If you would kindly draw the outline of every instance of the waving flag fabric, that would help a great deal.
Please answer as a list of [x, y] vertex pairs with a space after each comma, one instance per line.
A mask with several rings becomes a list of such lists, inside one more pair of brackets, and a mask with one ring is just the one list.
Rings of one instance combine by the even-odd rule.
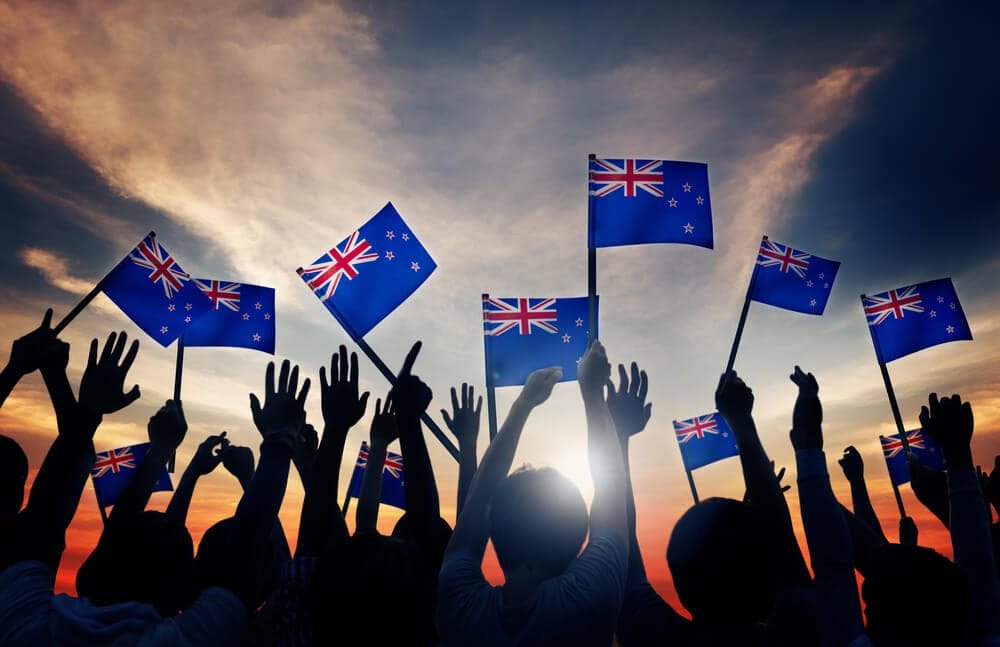
[[537, 369], [558, 365], [563, 368], [563, 382], [576, 380], [578, 363], [588, 346], [588, 297], [567, 298], [493, 298], [483, 295], [484, 342], [487, 359], [487, 383], [493, 387], [523, 385], [528, 374]]
[[589, 227], [589, 246], [602, 247], [654, 243], [678, 243], [713, 248], [713, 235], [707, 164], [693, 162], [638, 159], [605, 159], [591, 157], [589, 165], [590, 220]]
[[194, 279], [194, 283], [211, 302], [212, 308], [191, 325], [185, 332], [183, 341], [186, 346], [215, 346], [249, 348], [273, 354], [275, 346], [275, 289], [267, 287], [208, 279]]
[[755, 301], [802, 313], [820, 315], [824, 312], [840, 263], [812, 255], [771, 240], [764, 236], [758, 253], [750, 298]]
[[[881, 444], [887, 467], [892, 483], [897, 486], [910, 481], [910, 475], [905, 452], [898, 433], [893, 435], [880, 437]], [[939, 470], [945, 469], [944, 455], [940, 447], [928, 436], [921, 430], [906, 431], [909, 448], [928, 468]]]
[[[137, 469], [142, 462], [150, 447], [150, 443], [143, 443], [135, 445], [111, 450], [105, 452], [98, 452], [91, 473], [98, 504], [102, 508], [114, 505], [121, 494], [134, 477]], [[172, 491], [173, 489], [166, 467], [153, 487], [153, 491]]]
[[211, 303], [191, 281], [190, 277], [151, 233], [102, 280], [101, 289], [138, 327], [163, 346], [167, 346], [182, 334], [190, 325], [211, 308]]
[[723, 459], [739, 455], [734, 435], [721, 415], [716, 412], [680, 421], [673, 421], [673, 425], [685, 467], [689, 471], [696, 469]]
[[390, 202], [360, 228], [309, 265], [298, 270], [300, 277], [354, 339], [361, 338], [413, 293], [434, 271], [436, 264]]
[[943, 278], [872, 295], [862, 295], [862, 303], [878, 358], [881, 362], [886, 363], [931, 346], [959, 340], [972, 340], [972, 334], [953, 285], [950, 278]]
[[[388, 451], [383, 469], [380, 499], [381, 503], [393, 506], [405, 510], [405, 499], [403, 473], [403, 461], [402, 456]], [[368, 463], [369, 447], [366, 442], [362, 442], [357, 461], [348, 488], [348, 497], [360, 498], [364, 473]]]

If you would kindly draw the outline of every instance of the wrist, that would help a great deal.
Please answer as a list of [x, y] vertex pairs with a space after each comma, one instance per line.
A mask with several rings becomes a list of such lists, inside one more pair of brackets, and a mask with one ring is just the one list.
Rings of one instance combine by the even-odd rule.
[[963, 468], [973, 466], [973, 460], [971, 448], [966, 446], [961, 448], [949, 449], [944, 451], [946, 462], [948, 468]]

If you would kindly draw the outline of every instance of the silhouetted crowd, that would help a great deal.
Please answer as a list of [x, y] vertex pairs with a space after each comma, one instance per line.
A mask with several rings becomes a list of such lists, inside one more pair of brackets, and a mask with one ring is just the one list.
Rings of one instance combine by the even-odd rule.
[[[762, 445], [752, 416], [754, 393], [733, 371], [721, 376], [715, 395], [717, 408], [736, 436], [746, 491], [743, 501], [712, 497], [689, 508], [673, 527], [665, 557], [687, 619], [657, 594], [648, 581], [636, 534], [636, 514], [629, 470], [629, 442], [651, 419], [646, 372], [619, 364], [617, 385], [603, 345], [594, 340], [579, 364], [578, 381], [586, 414], [588, 453], [595, 494], [589, 511], [576, 485], [552, 468], [511, 467], [525, 423], [562, 377], [557, 366], [532, 372], [477, 467], [481, 399], [466, 385], [451, 390], [452, 411], [443, 415], [460, 448], [457, 522], [453, 529], [440, 515], [438, 490], [420, 422], [433, 393], [413, 372], [420, 342], [407, 355], [392, 390], [376, 404], [354, 535], [350, 534], [338, 501], [339, 474], [347, 433], [365, 415], [370, 394], [359, 392], [357, 357], [342, 345], [319, 375], [323, 422], [321, 435], [306, 421], [305, 404], [311, 382], [287, 361], [267, 367], [263, 397], [250, 394], [251, 418], [261, 437], [259, 452], [232, 444], [223, 433], [203, 441], [184, 470], [165, 513], [145, 509], [157, 480], [188, 431], [181, 402], [167, 401], [148, 423], [149, 449], [108, 516], [97, 546], [77, 571], [77, 597], [53, 592], [69, 526], [95, 462], [94, 438], [105, 418], [138, 400], [139, 389], [124, 390], [139, 344], [120, 332], [93, 344], [76, 394], [67, 379], [69, 348], [50, 328], [51, 310], [40, 327], [15, 341], [0, 379], [0, 406], [21, 378], [38, 369], [51, 397], [58, 429], [23, 506], [29, 464], [17, 441], [0, 436], [0, 645], [324, 645], [328, 644], [459, 645], [1000, 645], [1000, 589], [997, 570], [1000, 527], [992, 522], [991, 504], [1000, 514], [1000, 459], [990, 475], [975, 467], [970, 446], [974, 426], [970, 403], [932, 394], [920, 413], [921, 429], [942, 447], [948, 468], [934, 472], [909, 455], [912, 486], [918, 498], [949, 528], [955, 561], [917, 543], [916, 525], [907, 516], [900, 524], [899, 543], [889, 542], [867, 496], [860, 453], [849, 447], [839, 462], [851, 485], [852, 511], [839, 504], [830, 485], [817, 380], [797, 367], [790, 378], [798, 390], [789, 438], [795, 450], [798, 496], [812, 572], [796, 540], [781, 480]], [[235, 515], [211, 526], [196, 549], [184, 521], [198, 480], [222, 464], [244, 490]], [[376, 530], [386, 448], [398, 438], [405, 463], [405, 513], [388, 537]], [[293, 464], [306, 491], [293, 555], [277, 515]], [[491, 586], [482, 574], [486, 542], [491, 540], [504, 575], [503, 586]]]

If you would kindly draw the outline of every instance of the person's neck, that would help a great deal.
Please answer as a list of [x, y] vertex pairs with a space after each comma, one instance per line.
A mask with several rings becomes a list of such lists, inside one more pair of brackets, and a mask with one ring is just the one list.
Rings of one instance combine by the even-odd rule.
[[520, 604], [531, 596], [540, 585], [550, 576], [534, 568], [523, 566], [509, 572], [505, 572], [505, 582], [502, 588], [504, 603], [509, 606]]

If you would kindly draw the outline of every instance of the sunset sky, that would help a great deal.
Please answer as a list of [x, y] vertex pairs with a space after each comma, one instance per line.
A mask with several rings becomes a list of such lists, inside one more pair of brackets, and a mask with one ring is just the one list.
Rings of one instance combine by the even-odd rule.
[[[899, 520], [877, 438], [895, 430], [858, 296], [946, 276], [953, 277], [975, 340], [938, 346], [889, 365], [905, 423], [912, 428], [929, 391], [960, 392], [974, 403], [976, 461], [988, 465], [1000, 450], [1000, 246], [1000, 130], [996, 118], [998, 8], [981, 3], [799, 3], [280, 2], [0, 2], [0, 323], [4, 345], [35, 326], [48, 305], [61, 317], [151, 229], [191, 274], [271, 286], [277, 289], [277, 353], [313, 375], [347, 335], [294, 274], [392, 200], [439, 266], [418, 291], [365, 338], [391, 366], [396, 367], [415, 338], [425, 342], [415, 369], [435, 391], [431, 412], [439, 421], [451, 384], [484, 385], [480, 296], [583, 296], [586, 292], [586, 155], [708, 161], [716, 248], [656, 244], [599, 251], [602, 338], [613, 362], [637, 360], [649, 372], [653, 418], [631, 451], [640, 540], [651, 579], [664, 596], [675, 600], [663, 556], [671, 528], [691, 501], [670, 421], [713, 411], [713, 390], [725, 363], [761, 235], [843, 263], [824, 317], [813, 317], [753, 304], [736, 367], [756, 393], [755, 416], [767, 451], [794, 484], [794, 456], [787, 436], [796, 389], [787, 379], [795, 363], [817, 375], [824, 404], [826, 447], [835, 489], [846, 504], [847, 485], [833, 459], [854, 443], [866, 458], [866, 476], [887, 534], [895, 538]], [[203, 438], [226, 429], [234, 442], [257, 448], [246, 393], [262, 391], [267, 355], [243, 349], [191, 349], [186, 354], [183, 400], [190, 428], [178, 457], [181, 470]], [[78, 383], [89, 339], [122, 328], [143, 341], [131, 378], [143, 388], [141, 400], [107, 419], [94, 440], [98, 451], [146, 440], [145, 422], [172, 392], [175, 351], [150, 341], [102, 295], [62, 335], [71, 343], [71, 382]], [[563, 384], [529, 422], [514, 464], [555, 465], [591, 496], [582, 408], [576, 384]], [[0, 412], [0, 433], [16, 437], [29, 455], [33, 477], [55, 432], [54, 416], [38, 375], [23, 380]], [[236, 481], [221, 469], [198, 485], [188, 522], [196, 542], [208, 526], [233, 512], [240, 493]], [[95, 545], [101, 522], [89, 484], [71, 531], [57, 587], [72, 591], [76, 567]], [[700, 494], [741, 497], [743, 489], [737, 458], [695, 472]], [[445, 518], [453, 523], [458, 465], [429, 437]], [[926, 544], [950, 554], [946, 530], [918, 505], [907, 486], [902, 494]], [[303, 489], [293, 473], [280, 517], [293, 542]], [[349, 436], [340, 483], [346, 483], [371, 410]], [[363, 358], [362, 386], [383, 397], [388, 384]], [[518, 390], [498, 389], [501, 418]], [[308, 417], [320, 427], [319, 396], [314, 389]], [[397, 515], [383, 506], [381, 529], [389, 530]], [[794, 488], [787, 495], [799, 529], [798, 504]], [[162, 510], [170, 495], [157, 493], [150, 504]]]

